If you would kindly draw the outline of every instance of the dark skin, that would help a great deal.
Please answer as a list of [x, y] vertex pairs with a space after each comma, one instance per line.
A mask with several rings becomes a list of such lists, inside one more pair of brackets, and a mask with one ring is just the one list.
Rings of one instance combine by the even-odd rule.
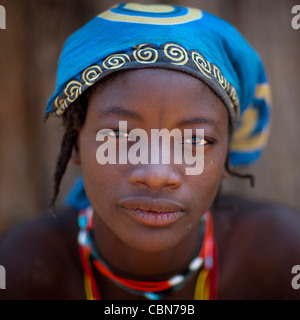
[[[108, 263], [126, 277], [157, 280], [180, 273], [194, 256], [199, 237], [199, 222], [203, 214], [211, 207], [225, 173], [224, 167], [228, 146], [228, 114], [225, 106], [202, 82], [188, 75], [170, 70], [148, 69], [121, 73], [106, 87], [93, 91], [89, 99], [86, 120], [80, 131], [76, 149], [73, 153], [72, 161], [81, 165], [86, 192], [95, 211], [95, 240], [98, 250]], [[285, 208], [231, 197], [222, 197], [218, 208], [213, 210], [215, 234], [219, 252], [219, 299], [267, 299], [300, 298], [299, 292], [291, 288], [292, 266], [299, 264], [300, 242], [300, 219], [299, 214]], [[77, 211], [71, 208], [63, 208], [55, 217], [45, 215], [32, 222], [17, 227], [0, 238], [0, 263], [7, 269], [7, 290], [0, 290], [0, 299], [85, 299], [81, 265], [77, 245]], [[103, 128], [118, 128], [118, 120], [127, 120], [129, 131], [134, 128], [143, 128], [150, 135], [151, 128], [184, 129], [204, 128], [205, 132], [203, 146], [205, 155], [204, 172], [197, 176], [185, 175], [186, 164], [154, 165], [99, 165], [96, 160], [96, 151], [99, 145], [95, 138], [97, 131]], [[165, 226], [150, 226], [134, 219], [120, 206], [120, 201], [127, 197], [145, 197], [165, 199], [179, 203], [185, 209], [179, 219]], [[117, 287], [94, 269], [103, 299], [138, 299], [140, 298]], [[182, 289], [165, 297], [167, 299], [193, 299], [197, 274]]]

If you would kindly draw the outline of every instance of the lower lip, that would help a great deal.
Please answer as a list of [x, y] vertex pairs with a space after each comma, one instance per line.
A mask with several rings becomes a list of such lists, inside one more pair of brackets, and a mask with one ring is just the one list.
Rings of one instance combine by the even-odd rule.
[[184, 215], [184, 211], [166, 212], [159, 212], [147, 211], [139, 209], [132, 209], [121, 207], [121, 208], [127, 212], [129, 216], [139, 223], [147, 226], [158, 227], [164, 227], [170, 225], [176, 221], [182, 216]]

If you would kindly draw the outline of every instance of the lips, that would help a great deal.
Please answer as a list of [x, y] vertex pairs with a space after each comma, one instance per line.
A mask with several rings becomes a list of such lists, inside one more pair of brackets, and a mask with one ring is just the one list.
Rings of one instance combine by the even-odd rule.
[[122, 199], [119, 203], [120, 208], [128, 214], [132, 218], [139, 223], [148, 226], [159, 227], [168, 226], [176, 221], [185, 214], [185, 210], [184, 206], [177, 202], [166, 199], [153, 199], [146, 197], [131, 197]]

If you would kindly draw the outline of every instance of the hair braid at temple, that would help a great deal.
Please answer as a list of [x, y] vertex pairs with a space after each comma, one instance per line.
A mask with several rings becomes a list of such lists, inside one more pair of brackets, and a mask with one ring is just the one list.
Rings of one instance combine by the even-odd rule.
[[57, 196], [59, 192], [59, 188], [61, 180], [64, 174], [69, 160], [71, 156], [73, 147], [76, 143], [77, 136], [77, 132], [76, 131], [72, 131], [71, 133], [67, 132], [64, 134], [62, 139], [60, 151], [56, 165], [56, 169], [54, 174], [53, 176], [54, 182], [54, 186], [53, 195], [49, 206], [52, 213], [53, 211], [54, 213], [54, 207]]
[[65, 132], [63, 136], [54, 174], [53, 175], [53, 183], [54, 181], [52, 198], [49, 205], [49, 209], [53, 214], [55, 209], [55, 204], [59, 191], [60, 184], [63, 176], [65, 172], [72, 153], [73, 147], [77, 148], [76, 144], [77, 142], [78, 131], [79, 131], [84, 122], [86, 113], [86, 106], [87, 100], [86, 95], [82, 95], [79, 99], [72, 104], [66, 111], [63, 117], [63, 124], [65, 128]]

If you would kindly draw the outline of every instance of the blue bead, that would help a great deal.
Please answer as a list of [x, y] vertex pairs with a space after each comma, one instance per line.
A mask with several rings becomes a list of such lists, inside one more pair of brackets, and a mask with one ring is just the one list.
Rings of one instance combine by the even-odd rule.
[[213, 265], [213, 257], [209, 255], [210, 256], [205, 257], [205, 267], [209, 269], [212, 269]]
[[148, 292], [147, 291], [144, 295], [147, 299], [152, 300], [160, 300], [160, 295], [154, 293]]
[[79, 216], [78, 221], [78, 222], [80, 229], [84, 229], [85, 228], [87, 224], [87, 220], [86, 216]]

